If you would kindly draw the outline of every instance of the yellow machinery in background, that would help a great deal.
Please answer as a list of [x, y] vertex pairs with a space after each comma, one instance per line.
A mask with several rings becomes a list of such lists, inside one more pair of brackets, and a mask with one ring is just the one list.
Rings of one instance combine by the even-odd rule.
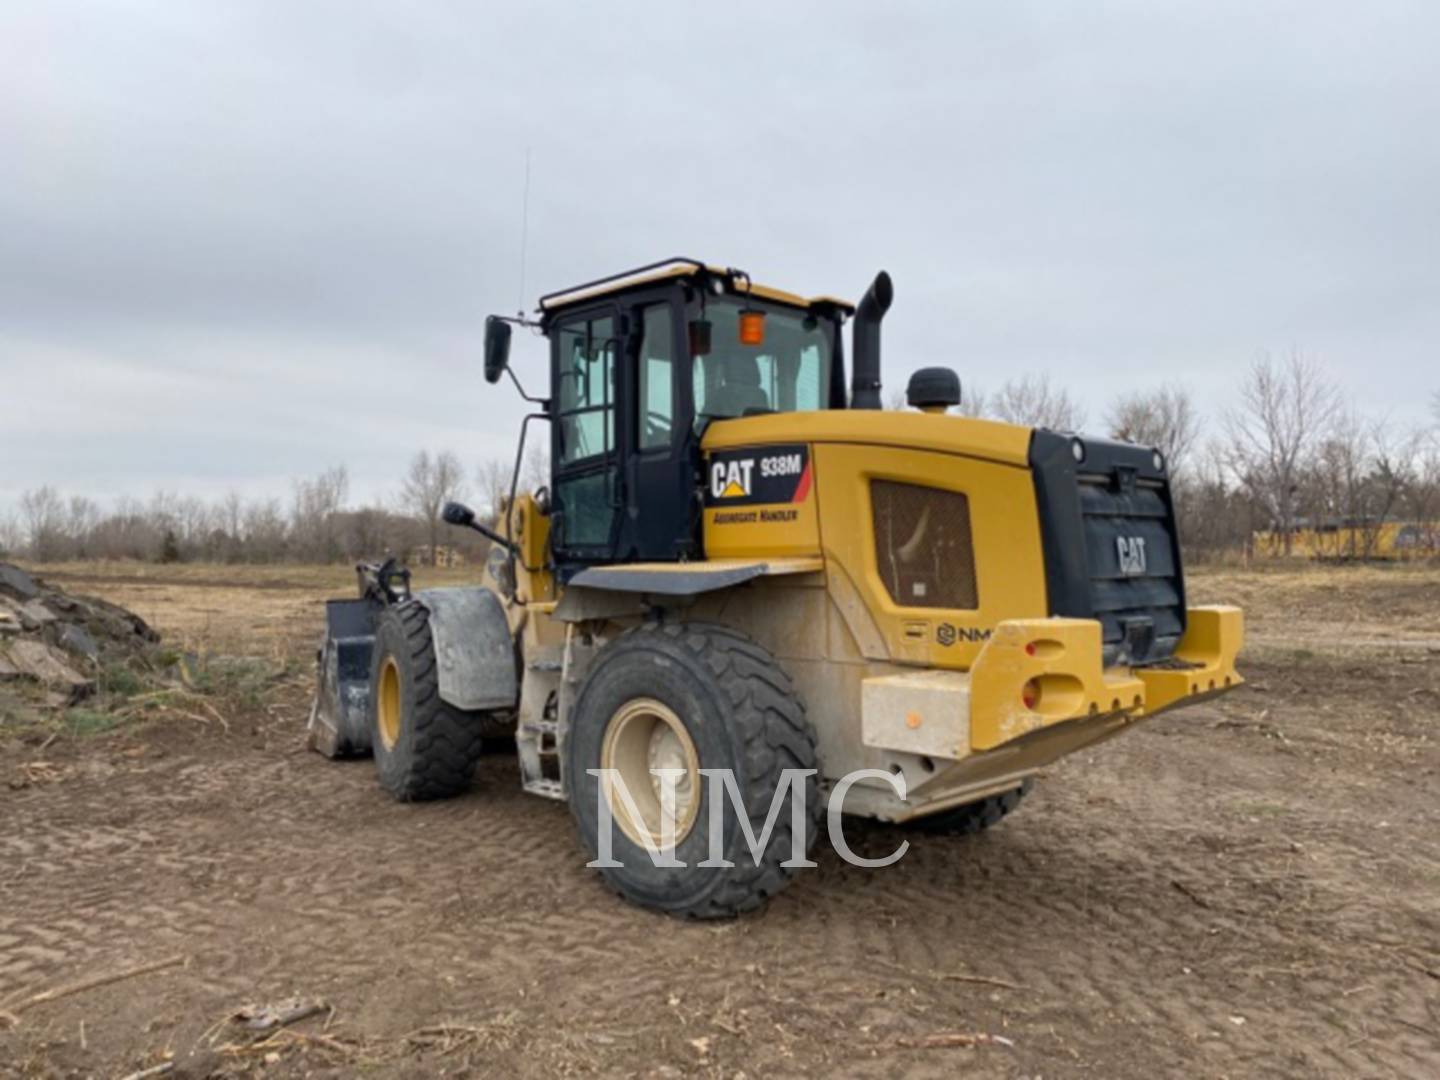
[[1288, 547], [1284, 532], [1267, 530], [1255, 533], [1253, 540], [1255, 555], [1263, 557], [1290, 557], [1329, 561], [1405, 561], [1440, 557], [1440, 523], [1383, 521], [1361, 524], [1338, 522], [1326, 525], [1301, 527], [1290, 533]]

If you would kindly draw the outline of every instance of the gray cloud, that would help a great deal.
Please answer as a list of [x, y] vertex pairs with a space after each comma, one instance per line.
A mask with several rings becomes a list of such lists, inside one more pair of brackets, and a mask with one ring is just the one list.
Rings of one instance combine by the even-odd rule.
[[[668, 254], [693, 253], [803, 292], [858, 293], [881, 265], [896, 277], [898, 297], [886, 336], [889, 381], [924, 363], [949, 362], [982, 387], [1037, 370], [1069, 383], [1095, 415], [1123, 389], [1182, 378], [1215, 410], [1257, 351], [1298, 346], [1323, 359], [1357, 405], [1419, 422], [1434, 377], [1440, 225], [1440, 73], [1430, 55], [1440, 22], [1432, 5], [1199, 5], [1179, 13], [1139, 3], [1094, 10], [1046, 5], [531, 5], [403, 4], [77, 5], [35, 2], [0, 13], [0, 388], [0, 506], [42, 481], [98, 496], [151, 489], [286, 491], [286, 478], [346, 461], [360, 496], [390, 490], [415, 447], [449, 446], [472, 458], [511, 452], [520, 403], [477, 377], [482, 317], [517, 304], [523, 159], [533, 156], [527, 295]], [[525, 341], [518, 363], [539, 373], [540, 347]]]

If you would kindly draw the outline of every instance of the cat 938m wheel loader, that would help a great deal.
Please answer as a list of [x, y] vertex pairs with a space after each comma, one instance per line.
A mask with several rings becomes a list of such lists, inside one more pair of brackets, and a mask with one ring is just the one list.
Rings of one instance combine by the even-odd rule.
[[[879, 329], [893, 290], [882, 272], [858, 304], [761, 287], [742, 272], [679, 258], [543, 296], [534, 319], [487, 319], [484, 374], [492, 384], [508, 372], [511, 325], [533, 327], [549, 340], [549, 392], [525, 419], [549, 422], [551, 484], [504, 500], [492, 526], [452, 503], [445, 520], [479, 529], [493, 542], [482, 580], [473, 587], [416, 590], [394, 565], [361, 568], [362, 597], [330, 602], [311, 740], [327, 755], [373, 752], [383, 786], [401, 801], [451, 796], [470, 785], [484, 736], [513, 730], [525, 790], [569, 802], [585, 854], [620, 894], [649, 908], [698, 916], [724, 916], [758, 906], [797, 873], [826, 809], [954, 833], [986, 828], [1015, 806], [1040, 768], [1157, 714], [1237, 687], [1242, 614], [1232, 607], [1187, 607], [1166, 461], [1158, 449], [947, 414], [960, 400], [959, 378], [947, 368], [925, 368], [910, 378], [907, 411], [881, 411]], [[853, 323], [848, 387], [841, 327]]]

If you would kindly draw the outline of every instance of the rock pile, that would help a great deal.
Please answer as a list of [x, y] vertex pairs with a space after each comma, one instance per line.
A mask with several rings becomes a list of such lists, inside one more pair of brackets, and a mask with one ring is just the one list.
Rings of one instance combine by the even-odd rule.
[[49, 705], [71, 704], [94, 693], [101, 673], [117, 665], [147, 667], [160, 636], [139, 617], [123, 608], [96, 598], [71, 595], [40, 581], [13, 564], [0, 563], [0, 683], [28, 685], [40, 689]]

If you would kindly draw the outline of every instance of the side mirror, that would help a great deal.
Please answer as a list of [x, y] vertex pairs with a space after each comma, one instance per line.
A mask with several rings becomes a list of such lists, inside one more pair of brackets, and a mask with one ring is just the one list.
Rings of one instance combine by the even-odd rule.
[[442, 518], [449, 524], [459, 526], [469, 526], [474, 522], [475, 514], [468, 506], [457, 502], [445, 502], [442, 512]]
[[510, 324], [499, 316], [491, 315], [486, 318], [484, 352], [484, 374], [486, 381], [492, 384], [497, 382], [507, 367], [512, 329]]

